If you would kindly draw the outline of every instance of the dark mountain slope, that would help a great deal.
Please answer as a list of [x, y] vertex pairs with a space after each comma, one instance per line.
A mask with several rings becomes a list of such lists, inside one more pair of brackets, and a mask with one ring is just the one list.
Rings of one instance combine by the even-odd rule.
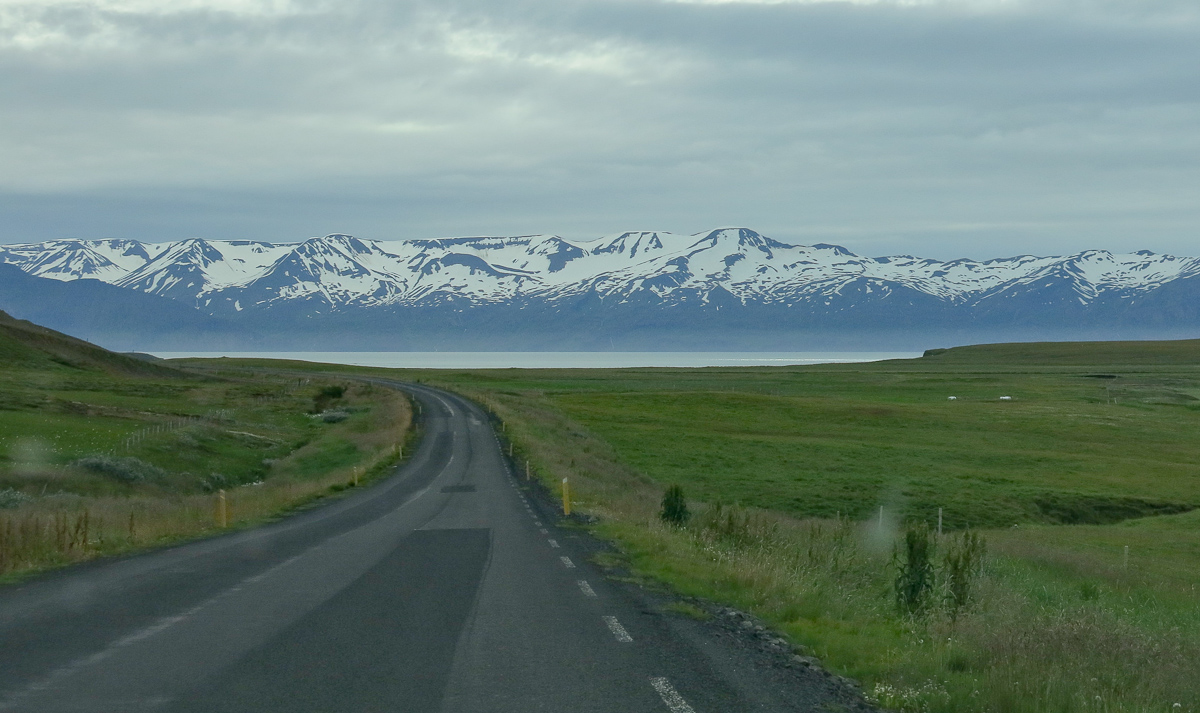
[[99, 371], [115, 375], [130, 376], [177, 377], [186, 378], [186, 374], [168, 366], [112, 352], [90, 343], [35, 324], [28, 321], [16, 319], [0, 310], [0, 357], [6, 365], [17, 365], [29, 368], [53, 368], [63, 366], [90, 371]]

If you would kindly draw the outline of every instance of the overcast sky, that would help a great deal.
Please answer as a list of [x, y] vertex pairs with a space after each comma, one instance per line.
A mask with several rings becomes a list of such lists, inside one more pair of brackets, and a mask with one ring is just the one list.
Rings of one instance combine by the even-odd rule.
[[485, 234], [553, 233], [583, 239], [635, 228], [691, 233], [721, 226], [748, 226], [786, 242], [836, 242], [864, 255], [908, 253], [940, 258], [1069, 253], [1089, 248], [1200, 255], [1200, 7], [1194, 2], [1119, 1], [771, 2], [657, 2], [650, 0], [438, 0], [430, 2], [331, 0], [0, 0], [0, 243], [115, 236], [157, 241], [194, 236], [292, 241], [336, 231], [379, 239]]

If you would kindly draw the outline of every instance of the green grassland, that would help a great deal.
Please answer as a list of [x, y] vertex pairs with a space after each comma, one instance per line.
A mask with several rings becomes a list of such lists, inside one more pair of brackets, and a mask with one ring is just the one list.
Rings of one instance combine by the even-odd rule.
[[1200, 505], [1200, 470], [1196, 462], [1200, 415], [1200, 343], [1190, 343], [1193, 364], [1129, 366], [1100, 361], [1070, 366], [1017, 363], [1009, 345], [965, 350], [973, 360], [952, 351], [925, 359], [872, 364], [799, 368], [660, 370], [521, 372], [457, 372], [436, 377], [452, 385], [498, 393], [535, 392], [615, 448], [623, 461], [661, 483], [679, 482], [698, 499], [734, 502], [805, 516], [866, 517], [881, 505], [905, 518], [935, 519], [940, 506], [948, 527], [992, 527], [1031, 523], [1109, 523], [1143, 515], [1184, 511]]
[[[634, 571], [669, 583], [682, 593], [733, 604], [757, 612], [836, 670], [863, 681], [868, 695], [885, 707], [915, 711], [1087, 711], [1200, 710], [1200, 439], [1200, 342], [978, 346], [935, 353], [921, 359], [851, 365], [744, 369], [512, 370], [411, 373], [479, 398], [504, 419], [520, 453], [550, 487], [569, 476], [581, 509], [602, 517], [597, 531], [618, 543]], [[899, 614], [892, 598], [894, 536], [909, 525], [934, 522], [941, 507], [948, 534], [937, 540], [938, 557], [955, 546], [958, 529], [982, 531], [990, 553], [969, 607], [961, 612], [936, 606], [922, 618]], [[685, 529], [657, 522], [657, 500], [667, 483], [683, 484], [696, 515]]]
[[[592, 530], [613, 542], [634, 575], [667, 583], [680, 593], [752, 610], [832, 670], [861, 681], [867, 696], [885, 708], [907, 711], [1200, 711], [1200, 407], [1200, 342], [1193, 342], [989, 345], [938, 351], [916, 360], [804, 367], [709, 369], [390, 371], [294, 363], [238, 362], [229, 366], [295, 370], [299, 373], [385, 374], [458, 390], [484, 404], [505, 424], [503, 435], [542, 483], [555, 492], [568, 477], [576, 509], [597, 518]], [[892, 587], [902, 566], [895, 547], [907, 528], [935, 521], [941, 507], [947, 534], [934, 538], [934, 585], [919, 615], [899, 611]], [[988, 551], [964, 605], [951, 604], [949, 555], [962, 548], [966, 529], [984, 535]], [[671, 482], [685, 487], [694, 517], [682, 528], [659, 519], [659, 498]]]
[[408, 399], [393, 391], [353, 381], [308, 376], [296, 377], [213, 368], [189, 371], [113, 353], [0, 314], [0, 353], [8, 358], [0, 365], [0, 575], [15, 575], [84, 558], [173, 541], [217, 530], [216, 499], [219, 490], [226, 495], [226, 523], [232, 527], [255, 523], [321, 495], [378, 472], [397, 457], [395, 446], [409, 434]]

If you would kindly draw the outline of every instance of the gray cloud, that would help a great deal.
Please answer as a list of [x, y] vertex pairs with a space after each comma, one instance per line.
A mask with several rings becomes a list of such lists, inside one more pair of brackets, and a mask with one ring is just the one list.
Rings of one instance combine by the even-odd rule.
[[282, 241], [338, 229], [377, 239], [482, 233], [557, 232], [581, 238], [630, 227], [693, 231], [744, 223], [781, 239], [840, 242], [859, 252], [987, 257], [1022, 252], [1065, 252], [1091, 247], [1197, 253], [1200, 204], [1200, 14], [1184, 3], [720, 3], [546, 0], [413, 3], [183, 0], [166, 5], [139, 0], [21, 3], [8, 1], [0, 14], [0, 241], [121, 235], [145, 239], [255, 237]]

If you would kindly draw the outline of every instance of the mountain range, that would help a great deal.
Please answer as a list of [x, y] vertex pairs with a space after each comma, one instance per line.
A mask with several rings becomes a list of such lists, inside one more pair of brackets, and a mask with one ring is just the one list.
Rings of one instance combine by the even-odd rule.
[[791, 245], [740, 227], [687, 235], [642, 230], [582, 242], [549, 235], [373, 241], [337, 233], [292, 244], [194, 239], [150, 244], [128, 239], [64, 240], [1, 246], [0, 308], [115, 348], [371, 349], [913, 349], [979, 341], [1191, 337], [1200, 333], [1200, 258], [1163, 255], [1144, 251], [1124, 255], [1095, 250], [1068, 256], [941, 261], [910, 256], [862, 257], [834, 244]]

